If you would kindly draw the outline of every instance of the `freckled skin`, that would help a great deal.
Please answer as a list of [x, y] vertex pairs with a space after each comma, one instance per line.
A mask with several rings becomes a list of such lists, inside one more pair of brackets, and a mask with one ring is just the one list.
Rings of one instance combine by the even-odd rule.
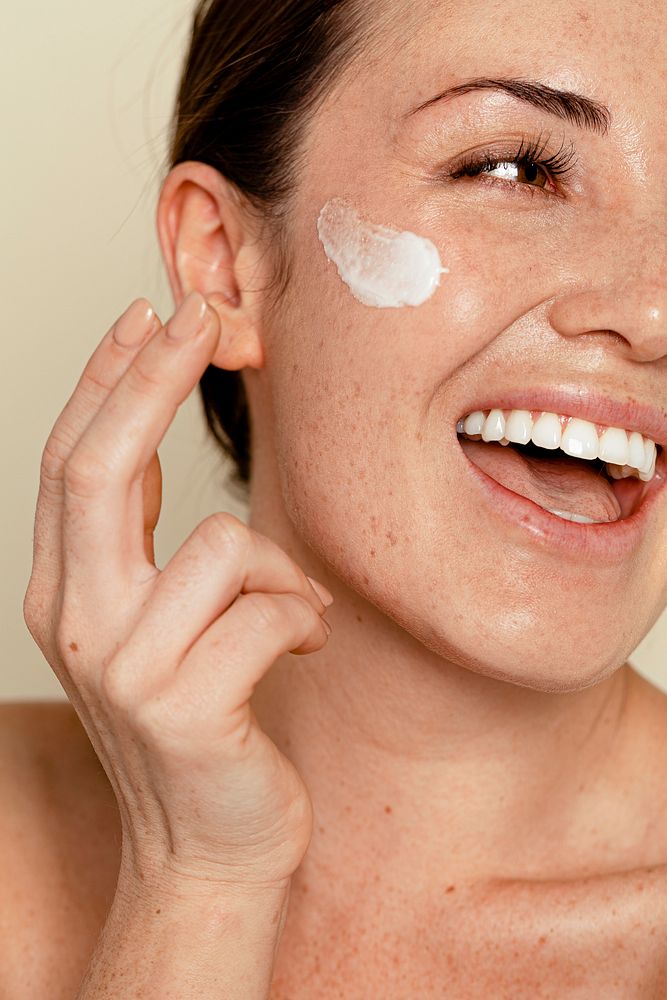
[[[486, 384], [523, 385], [535, 378], [582, 381], [625, 394], [639, 374], [636, 362], [654, 339], [653, 360], [641, 371], [640, 395], [661, 399], [664, 331], [664, 224], [648, 173], [631, 178], [632, 154], [621, 128], [605, 138], [575, 132], [582, 164], [575, 177], [577, 206], [538, 193], [530, 201], [463, 182], [450, 190], [426, 180], [436, 164], [460, 150], [462, 139], [448, 142], [444, 134], [454, 118], [435, 107], [392, 141], [391, 116], [397, 105], [436, 91], [446, 78], [440, 60], [440, 33], [462, 40], [464, 55], [451, 71], [516, 69], [611, 100], [616, 119], [640, 132], [646, 163], [658, 170], [665, 148], [658, 95], [665, 95], [658, 48], [664, 11], [628, 4], [609, 16], [609, 4], [599, 3], [580, 13], [595, 21], [595, 52], [570, 28], [571, 4], [547, 4], [533, 23], [517, 32], [514, 5], [465, 7], [444, 18], [436, 13], [401, 34], [400, 54], [391, 48], [394, 74], [358, 71], [322, 109], [307, 137], [308, 157], [293, 210], [293, 280], [275, 335], [274, 364], [256, 379], [271, 404], [273, 436], [287, 524], [275, 510], [269, 527], [294, 543], [294, 530], [342, 580], [445, 660], [539, 690], [576, 691], [613, 674], [656, 619], [667, 599], [667, 528], [659, 516], [631, 566], [589, 570], [576, 563], [550, 559], [527, 542], [499, 536], [496, 525], [477, 515], [452, 458], [451, 430], [473, 391]], [[408, 226], [434, 239], [452, 270], [433, 299], [420, 308], [381, 312], [359, 305], [341, 284], [320, 249], [313, 221], [326, 193], [342, 191], [372, 217]], [[461, 112], [479, 108], [490, 124], [472, 133], [475, 140], [544, 124], [533, 112], [498, 113], [498, 98], [459, 100]], [[637, 66], [630, 70], [624, 38], [629, 18], [635, 26]], [[498, 53], [497, 39], [510, 29], [517, 37], [515, 58]], [[472, 59], [470, 29], [483, 20], [487, 40]], [[314, 353], [307, 336], [325, 322], [329, 332]], [[378, 548], [374, 527], [380, 519], [392, 544]], [[473, 601], [485, 608], [471, 629], [467, 609]], [[298, 385], [285, 375], [295, 356], [300, 359]], [[274, 471], [258, 472], [258, 492], [272, 481]], [[571, 593], [587, 612], [572, 616]], [[382, 113], [369, 116], [359, 95]], [[432, 591], [440, 594], [436, 607], [423, 600]], [[347, 121], [343, 156], [339, 123]], [[658, 309], [659, 322], [650, 319], [649, 305]]]
[[[421, 948], [406, 962], [403, 982], [382, 996], [432, 995], [408, 987], [414, 968], [451, 968], [451, 984], [469, 982], [469, 966], [494, 968], [530, 937], [533, 949], [521, 965], [534, 992], [507, 995], [538, 997], [540, 975], [554, 976], [573, 938], [582, 946], [569, 968], [574, 979], [601, 946], [607, 957], [633, 909], [632, 894], [614, 882], [621, 930], [605, 923], [585, 937], [609, 904], [589, 887], [589, 908], [579, 923], [559, 897], [553, 932], [537, 886], [653, 865], [660, 876], [667, 851], [663, 810], [665, 698], [625, 663], [667, 604], [667, 499], [663, 499], [640, 548], [625, 565], [601, 567], [546, 553], [521, 532], [504, 531], [472, 501], [454, 429], [475, 393], [541, 382], [584, 384], [621, 398], [642, 398], [667, 408], [666, 211], [664, 196], [667, 6], [647, 0], [539, 0], [527, 10], [520, 2], [385, 2], [368, 5], [377, 21], [371, 46], [319, 106], [304, 137], [303, 155], [286, 225], [292, 280], [276, 307], [261, 318], [266, 364], [243, 372], [253, 417], [253, 474], [250, 525], [273, 539], [336, 596], [326, 616], [334, 631], [325, 649], [309, 657], [281, 657], [255, 690], [252, 705], [263, 728], [301, 771], [313, 799], [317, 821], [309, 851], [294, 880], [283, 962], [295, 961], [294, 979], [328, 954], [332, 997], [353, 964], [350, 941], [373, 970], [390, 966], [406, 926], [430, 930], [432, 953]], [[315, 221], [324, 202], [340, 195], [371, 220], [433, 240], [448, 271], [433, 297], [418, 308], [380, 310], [362, 305], [346, 289], [319, 244]], [[495, 148], [543, 134], [575, 142], [578, 158], [562, 198], [537, 190], [519, 192], [475, 178], [441, 181], [438, 171], [468, 150]], [[401, 122], [406, 111], [464, 77], [517, 75], [585, 94], [610, 106], [613, 121], [607, 136], [595, 135], [493, 93], [469, 94]], [[533, 881], [513, 924], [511, 895], [499, 893], [493, 920], [504, 914], [510, 931], [498, 939], [465, 888], [501, 878]], [[437, 941], [462, 925], [471, 931], [471, 947], [447, 956]], [[281, 964], [277, 976], [286, 997], [288, 973]]]
[[[460, 71], [513, 70], [612, 100], [618, 123], [630, 122], [640, 131], [646, 160], [658, 171], [666, 147], [659, 106], [645, 100], [661, 81], [656, 39], [664, 14], [647, 5], [645, 29], [633, 4], [615, 18], [601, 2], [586, 11], [601, 39], [594, 57], [573, 28], [564, 3], [540, 7], [538, 47], [531, 27], [515, 58], [497, 54], [497, 33], [517, 29], [514, 5], [459, 7], [448, 18], [435, 14], [412, 33], [401, 33], [401, 52], [391, 51], [395, 75], [359, 71], [324, 107], [309, 135], [308, 158], [294, 209], [294, 281], [279, 334], [280, 350], [303, 359], [297, 388], [283, 375], [283, 361], [268, 372], [282, 489], [287, 511], [314, 550], [341, 576], [405, 628], [427, 640], [435, 653], [468, 668], [482, 658], [490, 673], [541, 690], [577, 690], [614, 672], [649, 628], [667, 601], [666, 518], [658, 519], [633, 564], [583, 576], [580, 564], [551, 559], [520, 540], [508, 541], [487, 518], [477, 522], [475, 533], [460, 529], [476, 516], [470, 496], [461, 497], [460, 466], [453, 467], [451, 431], [473, 392], [483, 385], [522, 385], [534, 380], [586, 382], [625, 395], [640, 374], [640, 396], [661, 399], [663, 338], [652, 351], [653, 361], [640, 373], [636, 365], [659, 325], [664, 338], [664, 257], [655, 252], [664, 241], [664, 215], [656, 204], [650, 171], [631, 178], [633, 152], [620, 129], [603, 138], [547, 122], [556, 135], [576, 139], [581, 162], [573, 181], [580, 190], [568, 203], [537, 191], [530, 200], [463, 181], [449, 189], [426, 180], [440, 162], [460, 151], [462, 140], [446, 141], [455, 114], [434, 106], [391, 141], [390, 117], [397, 103], [436, 92], [448, 79], [440, 61], [439, 32], [465, 40], [473, 23], [489, 24], [478, 54], [461, 59]], [[324, 196], [340, 190], [369, 217], [409, 228], [434, 240], [450, 270], [433, 299], [417, 309], [375, 311], [354, 301], [322, 254], [313, 222]], [[488, 128], [461, 129], [469, 146], [508, 132], [508, 119], [497, 96], [460, 98], [461, 112], [488, 120]], [[639, 35], [636, 71], [619, 67], [612, 53], [622, 48], [629, 17]], [[404, 541], [392, 549], [371, 543], [373, 516]], [[473, 599], [484, 604], [485, 615], [472, 630], [464, 616], [458, 629], [451, 619]], [[305, 331], [319, 328], [329, 315], [329, 335], [315, 357], [308, 348]], [[521, 112], [510, 115], [513, 131], [546, 127], [542, 116]], [[423, 618], [423, 594], [430, 581], [440, 590], [440, 613]], [[349, 534], [353, 523], [362, 543], [335, 553], [331, 542]], [[508, 606], [521, 609], [521, 634], [533, 633], [524, 650]], [[570, 596], [573, 586], [588, 612], [572, 618]], [[358, 102], [362, 92], [381, 113], [369, 117]], [[397, 608], [391, 582], [401, 578], [404, 596]], [[299, 427], [318, 421], [318, 436], [299, 433]], [[341, 155], [340, 115], [346, 120], [345, 155]], [[572, 646], [567, 661], [562, 655], [563, 634]], [[659, 324], [649, 318], [650, 304], [660, 309]], [[562, 32], [572, 53], [563, 58]], [[429, 558], [432, 551], [447, 553], [447, 560]], [[402, 485], [390, 501], [388, 486]], [[591, 621], [605, 620], [604, 635]], [[406, 539], [407, 520], [417, 531]]]

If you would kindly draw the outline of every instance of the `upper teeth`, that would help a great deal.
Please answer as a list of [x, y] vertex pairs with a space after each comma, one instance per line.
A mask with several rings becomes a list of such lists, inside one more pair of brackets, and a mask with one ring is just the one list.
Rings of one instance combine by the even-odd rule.
[[560, 449], [569, 455], [588, 460], [601, 459], [606, 465], [608, 473], [615, 479], [635, 476], [647, 483], [655, 474], [657, 448], [654, 442], [638, 433], [614, 427], [606, 427], [581, 419], [543, 411], [509, 410], [493, 409], [489, 411], [474, 411], [457, 423], [457, 433], [489, 442], [497, 441], [504, 445], [511, 443], [526, 444], [530, 441], [542, 448], [551, 450]]

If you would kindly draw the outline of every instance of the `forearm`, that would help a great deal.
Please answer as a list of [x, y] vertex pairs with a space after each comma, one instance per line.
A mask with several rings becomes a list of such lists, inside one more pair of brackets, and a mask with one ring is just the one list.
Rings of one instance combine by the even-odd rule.
[[288, 905], [289, 888], [246, 898], [236, 894], [175, 892], [168, 890], [126, 890], [120, 883], [116, 895], [76, 1000], [210, 1000], [265, 1000], [269, 997], [274, 961]]

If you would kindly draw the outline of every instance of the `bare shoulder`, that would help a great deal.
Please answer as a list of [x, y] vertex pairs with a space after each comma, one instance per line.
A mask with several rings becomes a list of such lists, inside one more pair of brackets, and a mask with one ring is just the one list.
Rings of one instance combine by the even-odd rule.
[[[17, 814], [41, 809], [47, 814], [58, 809], [75, 818], [79, 810], [102, 798], [108, 797], [109, 785], [102, 767], [75, 710], [69, 702], [45, 701], [45, 702], [0, 703], [0, 793], [3, 805], [11, 805]], [[0, 810], [0, 835], [6, 828], [8, 809]]]
[[81, 978], [113, 897], [120, 851], [120, 832], [117, 810], [105, 773], [70, 702], [0, 703], [0, 879], [4, 889], [0, 897], [0, 995], [10, 997], [65, 996]]
[[100, 860], [100, 853], [120, 844], [117, 806], [105, 772], [71, 703], [55, 702], [0, 703], [0, 863], [7, 877], [11, 876], [10, 863], [20, 869], [23, 859], [29, 860], [31, 871], [40, 871], [44, 880], [50, 871], [56, 882], [70, 876], [76, 881], [92, 862]]
[[[71, 704], [55, 702], [0, 703], [0, 792], [3, 806], [11, 806], [0, 811], [0, 832], [5, 832], [12, 813], [22, 813], [38, 807], [36, 797], [48, 787], [52, 793], [60, 782], [80, 738], [81, 725]], [[46, 808], [47, 802], [43, 799], [38, 805]]]
[[0, 764], [3, 768], [2, 775], [6, 776], [5, 768], [10, 760], [16, 763], [33, 759], [46, 747], [51, 747], [66, 737], [70, 743], [72, 737], [78, 737], [83, 728], [71, 704], [67, 701], [0, 702]]

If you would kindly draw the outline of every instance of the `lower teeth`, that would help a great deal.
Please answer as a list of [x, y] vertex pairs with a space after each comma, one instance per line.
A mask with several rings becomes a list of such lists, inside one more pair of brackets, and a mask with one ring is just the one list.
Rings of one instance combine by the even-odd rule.
[[552, 510], [548, 508], [543, 508], [551, 513], [565, 520], [586, 524], [591, 524], [606, 523], [602, 522], [596, 521], [586, 516], [568, 512], [556, 510]]

